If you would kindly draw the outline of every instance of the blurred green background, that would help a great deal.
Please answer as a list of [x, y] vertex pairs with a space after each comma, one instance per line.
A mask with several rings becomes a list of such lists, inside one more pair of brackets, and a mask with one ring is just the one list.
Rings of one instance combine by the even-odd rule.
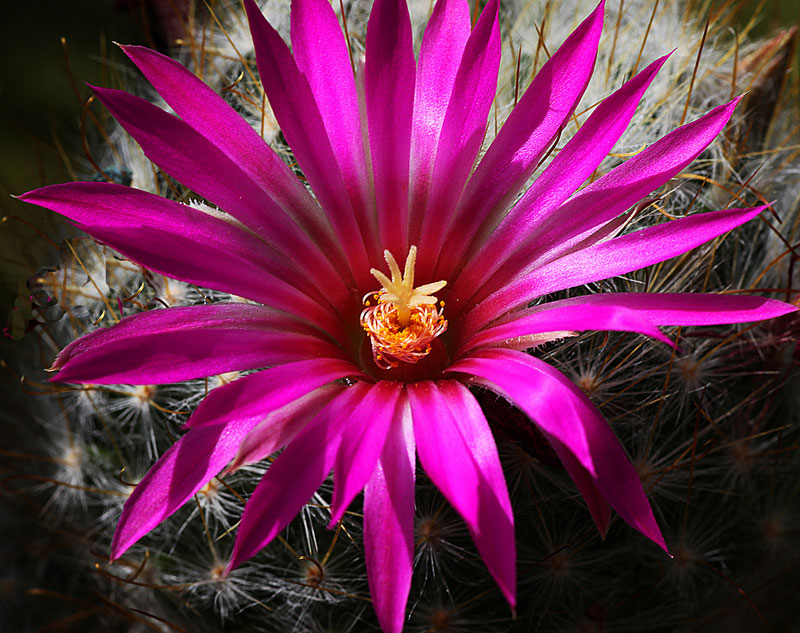
[[[86, 174], [89, 163], [83, 157], [79, 135], [82, 103], [90, 94], [83, 82], [107, 85], [115, 72], [130, 67], [111, 41], [148, 42], [151, 30], [146, 27], [147, 0], [30, 0], [26, 2], [4, 3], [0, 27], [0, 213], [5, 219], [0, 228], [0, 317], [4, 321], [16, 297], [25, 290], [20, 284], [41, 266], [56, 263], [56, 252], [41, 235], [45, 234], [58, 241], [65, 230], [52, 213], [14, 200], [11, 196], [41, 185], [69, 180], [73, 177], [63, 159], [68, 156], [76, 171]], [[758, 33], [767, 34], [779, 24], [788, 25], [800, 22], [800, 3], [796, 0], [768, 0], [761, 13]], [[742, 22], [759, 6], [758, 0], [751, 0], [741, 14]], [[61, 41], [62, 36], [66, 39], [66, 53]]]

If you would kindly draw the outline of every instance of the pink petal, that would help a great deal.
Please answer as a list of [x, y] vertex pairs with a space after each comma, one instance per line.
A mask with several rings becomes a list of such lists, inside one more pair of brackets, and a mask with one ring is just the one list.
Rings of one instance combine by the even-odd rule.
[[402, 383], [391, 381], [381, 381], [375, 384], [349, 417], [334, 464], [335, 484], [331, 507], [331, 516], [330, 527], [334, 527], [357, 494], [362, 490], [371, 476], [382, 451], [390, 426], [400, 424], [403, 408], [399, 401], [402, 390]]
[[300, 432], [269, 468], [248, 501], [243, 514], [228, 569], [232, 569], [253, 556], [270, 542], [293, 518], [327, 477], [332, 467], [343, 429], [342, 421], [370, 389], [370, 385], [359, 381], [335, 398], [319, 415]]
[[313, 199], [285, 163], [235, 110], [202, 81], [178, 62], [158, 52], [139, 46], [120, 46], [126, 55], [133, 61], [160, 95], [182, 119], [224, 153], [240, 168], [288, 215], [296, 218], [326, 253], [336, 252], [330, 229]]
[[140, 264], [154, 271], [183, 281], [245, 297], [297, 315], [325, 328], [339, 329], [331, 317], [332, 308], [312, 284], [295, 267], [253, 234], [236, 223], [150, 193], [110, 183], [73, 182], [61, 185], [53, 185], [23, 194], [20, 199], [52, 210], [65, 216], [98, 239]]
[[[474, 351], [469, 357], [456, 361], [448, 371], [465, 373], [477, 377], [480, 384], [487, 385], [487, 381], [491, 382], [491, 390], [506, 397], [533, 419], [542, 430], [560, 441], [591, 474], [595, 474], [592, 452], [584, 425], [579, 423], [580, 417], [586, 410], [587, 401], [564, 400], [555, 382], [539, 378], [538, 374], [547, 372], [535, 367], [528, 369], [518, 363], [509, 362], [526, 354], [509, 350], [490, 349]], [[515, 356], [502, 356], [506, 352]]]
[[58, 370], [54, 381], [102, 384], [155, 384], [176, 382], [230, 372], [281, 364], [318, 356], [338, 357], [342, 354], [337, 347], [322, 338], [308, 325], [265, 307], [245, 304], [218, 304], [151, 310], [122, 319], [117, 325], [96, 330], [78, 339], [61, 351], [52, 368]]
[[438, 268], [443, 278], [450, 278], [481, 224], [496, 225], [536, 167], [539, 161], [563, 128], [584, 92], [592, 73], [603, 23], [604, 1], [597, 8], [565, 41], [540, 70], [506, 121], [468, 182], [458, 204], [458, 215], [441, 255]]
[[437, 256], [440, 251], [445, 229], [449, 224], [456, 204], [482, 144], [490, 108], [495, 98], [501, 51], [498, 11], [498, 0], [489, 0], [467, 42], [456, 78], [441, 130], [427, 200], [422, 209], [422, 227], [418, 242], [419, 252], [417, 261], [420, 270], [433, 270]]
[[469, 6], [467, 0], [438, 0], [426, 27], [420, 50], [417, 68], [412, 129], [411, 152], [411, 169], [412, 199], [409, 224], [411, 244], [418, 244], [419, 234], [428, 196], [428, 191], [433, 181], [432, 176], [440, 135], [462, 57], [471, 29]]
[[591, 516], [602, 538], [605, 538], [609, 528], [611, 519], [611, 511], [607, 499], [600, 490], [593, 477], [566, 447], [556, 438], [548, 433], [542, 432], [544, 436], [550, 444], [570, 477], [575, 484], [586, 503]]
[[[319, 385], [339, 377], [333, 366], [341, 361], [304, 361], [251, 375], [212, 391], [192, 417], [204, 419], [204, 425], [194, 424], [189, 432], [176, 442], [156, 463], [137, 486], [125, 504], [112, 544], [112, 558], [117, 559], [134, 543], [181, 506], [225, 466], [235, 454], [241, 442], [256, 424], [273, 410], [283, 407], [290, 402], [305, 395]], [[246, 385], [258, 387], [258, 400], [242, 407], [242, 387]], [[316, 381], [308, 380], [308, 368], [313, 367], [317, 370]]]
[[546, 304], [547, 308], [536, 311], [527, 311], [504, 323], [484, 330], [475, 335], [459, 350], [462, 353], [474, 348], [518, 339], [516, 349], [526, 349], [534, 345], [525, 345], [525, 338], [541, 333], [598, 330], [637, 332], [657, 339], [672, 346], [670, 339], [662, 334], [651, 320], [635, 311], [609, 301], [599, 305], [595, 303], [563, 304], [559, 301]]
[[367, 197], [370, 190], [367, 181], [367, 170], [354, 74], [347, 46], [335, 12], [327, 0], [296, 0], [291, 7], [291, 29], [292, 49], [299, 70], [305, 75], [318, 106], [325, 128], [354, 207], [358, 213], [358, 220], [363, 234], [377, 239], [374, 212]]
[[224, 423], [234, 420], [251, 420], [254, 427], [265, 420], [267, 413], [289, 404], [331, 382], [346, 377], [364, 378], [363, 374], [350, 362], [333, 358], [314, 358], [282, 365], [245, 376], [213, 390], [205, 397], [186, 424], [185, 428], [196, 428]]
[[589, 233], [614, 218], [661, 186], [695, 160], [722, 130], [730, 118], [740, 98], [714, 109], [702, 117], [673, 131], [584, 188], [549, 216], [537, 233], [537, 242], [555, 246], [556, 250], [548, 253], [548, 257], [565, 251]]
[[510, 604], [515, 605], [516, 563], [514, 520], [506, 482], [493, 436], [480, 406], [468, 389], [458, 381], [444, 380], [437, 383], [444, 400], [461, 432], [480, 472], [479, 507], [478, 525], [470, 526], [470, 532], [484, 561]]
[[346, 248], [346, 260], [357, 283], [366, 281], [369, 276], [369, 264], [363, 236], [357, 222], [339, 165], [327, 134], [323, 120], [307, 79], [300, 71], [285, 42], [266, 20], [253, 0], [244, 0], [255, 48], [259, 75], [276, 119], [300, 166], [321, 205], [332, 222], [340, 243]]
[[553, 309], [582, 311], [601, 307], [616, 306], [635, 312], [652, 324], [663, 326], [701, 326], [750, 322], [773, 318], [799, 310], [795, 306], [777, 300], [747, 295], [689, 293], [604, 293], [581, 296], [547, 303], [515, 314], [515, 318], [547, 312]]
[[767, 206], [745, 209], [734, 209], [698, 214], [639, 230], [567, 255], [541, 267], [526, 271], [491, 295], [465, 316], [464, 331], [474, 331], [516, 306], [552, 292], [624, 274], [675, 257], [735, 228], [755, 217]]
[[[180, 119], [144, 100], [122, 91], [93, 87], [94, 92], [116, 119], [137, 142], [148, 157], [166, 172], [187, 187], [235, 217], [287, 258], [294, 258], [295, 264], [309, 277], [321, 285], [329, 285], [339, 298], [348, 294], [341, 279], [341, 275], [325, 257], [321, 250], [297, 224], [281, 210], [251, 177], [217, 147]], [[298, 252], [305, 253], [303, 258], [295, 258]]]
[[[408, 384], [408, 390], [418, 454], [422, 465], [429, 477], [464, 519], [482, 556], [504, 595], [513, 607], [515, 590], [513, 522], [505, 484], [493, 440], [485, 419], [455, 386], [423, 382]], [[492, 541], [497, 529], [502, 537], [503, 543]]]
[[405, 619], [405, 610], [411, 585], [414, 551], [414, 528], [415, 458], [415, 444], [410, 411], [404, 394], [397, 408], [400, 417], [390, 426], [381, 455], [371, 477], [364, 490], [364, 546], [369, 586], [374, 608], [382, 629], [386, 633], [401, 633]]
[[537, 231], [542, 222], [588, 178], [612, 149], [627, 127], [643, 95], [667, 58], [666, 56], [655, 61], [599, 104], [585, 122], [497, 227], [493, 224], [485, 224], [478, 238], [480, 246], [473, 254], [451, 289], [450, 301], [464, 301], [492, 274], [498, 271], [495, 287], [511, 277], [530, 261], [531, 245], [538, 235]]
[[364, 86], [370, 149], [374, 179], [380, 244], [398, 258], [404, 258], [409, 249], [408, 234], [409, 164], [416, 68], [412, 42], [411, 24], [405, 0], [375, 0], [367, 26]]
[[[576, 460], [565, 463], [571, 473], [582, 468], [585, 472], [578, 480], [582, 492], [594, 490], [583, 481], [585, 476], [591, 477], [596, 487], [625, 521], [665, 550], [666, 546], [636, 472], [604, 418], [577, 386], [548, 364], [530, 355], [512, 350], [491, 349], [476, 352], [470, 357], [456, 362], [450, 369], [476, 377], [478, 383], [511, 400], [529, 416], [548, 437], [554, 437], [561, 445], [555, 444], [560, 452], [569, 451]], [[602, 531], [603, 515], [596, 499], [590, 499], [589, 504], [596, 522]]]
[[228, 463], [235, 453], [239, 442], [248, 429], [247, 425], [234, 423], [206, 427], [187, 433], [167, 450], [135, 488], [125, 504], [111, 546], [111, 559], [118, 559], [133, 544], [172, 514], [196, 493]]
[[262, 460], [289, 444], [304, 427], [319, 414], [323, 407], [346, 388], [343, 384], [331, 384], [317, 389], [303, 397], [270, 413], [247, 434], [242, 441], [233, 460], [223, 474], [233, 473], [242, 467]]
[[417, 450], [422, 465], [428, 475], [445, 496], [464, 518], [468, 525], [476, 525], [478, 516], [477, 498], [478, 488], [478, 473], [472, 456], [450, 412], [442, 398], [440, 390], [433, 382], [411, 383], [407, 386], [412, 413]]
[[592, 173], [613, 148], [628, 126], [642, 97], [670, 55], [666, 55], [656, 60], [599, 104], [575, 134], [536, 180], [508, 216], [504, 218], [501, 225], [508, 234], [536, 226], [575, 191]]

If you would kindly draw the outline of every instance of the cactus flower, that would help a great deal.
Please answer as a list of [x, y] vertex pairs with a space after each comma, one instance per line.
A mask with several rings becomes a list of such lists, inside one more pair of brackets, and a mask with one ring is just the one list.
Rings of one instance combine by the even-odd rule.
[[529, 350], [541, 342], [590, 329], [635, 332], [671, 343], [658, 326], [740, 323], [775, 317], [795, 309], [786, 303], [755, 296], [698, 294], [600, 293], [547, 301], [550, 294], [636, 270], [680, 255], [755, 218], [765, 207], [702, 212], [624, 234], [628, 211], [692, 162], [725, 126], [738, 101], [727, 102], [666, 136], [585, 186], [627, 127], [643, 94], [667, 57], [655, 60], [598, 105], [525, 191], [526, 184], [564, 130], [592, 75], [603, 21], [602, 1], [542, 67], [483, 155], [480, 150], [496, 91], [501, 53], [498, 0], [489, 0], [473, 28], [467, 0], [437, 0], [416, 58], [406, 0], [374, 0], [363, 61], [352, 59], [337, 17], [327, 0], [292, 0], [291, 50], [251, 0], [245, 0], [261, 83], [302, 176], [301, 180], [230, 105], [178, 62], [144, 47], [122, 47], [175, 114], [122, 91], [94, 87], [94, 93], [158, 167], [208, 203], [188, 205], [119, 184], [79, 182], [47, 186], [20, 198], [60, 213], [100, 241], [157, 273], [244, 298], [248, 301], [146, 310], [83, 336], [62, 350], [54, 364], [57, 382], [153, 384], [183, 381], [232, 371], [259, 370], [212, 390], [188, 419], [185, 433], [151, 468], [124, 505], [112, 546], [115, 559], [217, 476], [282, 451], [252, 493], [241, 517], [229, 570], [256, 554], [281, 532], [333, 470], [332, 525], [363, 490], [365, 560], [375, 612], [386, 633], [403, 629], [412, 574], [416, 461], [463, 518], [490, 573], [512, 607], [515, 601], [515, 540], [512, 508], [493, 435], [471, 388], [485, 388], [512, 402], [541, 430], [579, 489], [600, 532], [608, 530], [611, 507], [632, 527], [667, 550], [638, 475], [604, 417], [576, 385]]

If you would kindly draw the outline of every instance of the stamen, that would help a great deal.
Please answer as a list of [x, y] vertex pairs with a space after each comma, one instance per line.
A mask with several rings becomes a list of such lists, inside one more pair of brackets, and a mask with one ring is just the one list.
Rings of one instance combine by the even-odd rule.
[[[376, 293], [369, 293], [363, 300], [365, 307], [361, 314], [360, 323], [370, 338], [375, 364], [384, 369], [390, 369], [398, 366], [399, 362], [416, 363], [430, 353], [432, 341], [446, 330], [447, 322], [443, 316], [443, 302], [437, 308], [437, 299], [433, 294], [447, 285], [445, 280], [413, 288], [417, 246], [411, 246], [406, 260], [403, 274], [394, 258], [388, 250], [383, 251], [392, 279], [376, 269], [371, 269], [371, 273], [383, 287]], [[376, 300], [376, 305], [371, 305], [371, 299]]]

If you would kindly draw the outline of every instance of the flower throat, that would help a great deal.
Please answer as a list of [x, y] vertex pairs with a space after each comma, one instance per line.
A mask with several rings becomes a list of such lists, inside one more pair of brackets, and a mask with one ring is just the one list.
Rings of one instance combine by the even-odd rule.
[[379, 291], [370, 293], [364, 297], [365, 309], [361, 312], [360, 323], [371, 341], [373, 360], [378, 367], [385, 370], [396, 368], [402, 363], [416, 364], [431, 352], [431, 343], [447, 329], [447, 322], [443, 316], [444, 302], [438, 302], [434, 294], [446, 286], [446, 281], [439, 281], [414, 288], [414, 274], [417, 250], [416, 246], [410, 246], [402, 275], [396, 260], [388, 250], [384, 250], [384, 256], [389, 268], [391, 279], [373, 267], [370, 271], [382, 286]]

